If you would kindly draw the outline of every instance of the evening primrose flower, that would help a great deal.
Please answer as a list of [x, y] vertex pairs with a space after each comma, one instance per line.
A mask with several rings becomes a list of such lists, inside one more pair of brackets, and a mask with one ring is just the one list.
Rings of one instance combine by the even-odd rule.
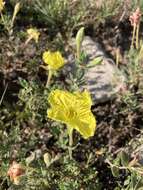
[[30, 29], [27, 29], [28, 38], [27, 42], [28, 40], [27, 44], [31, 39], [34, 39], [37, 44], [38, 42], [39, 36], [40, 34], [37, 29], [33, 28], [28, 28]]
[[43, 59], [44, 63], [48, 65], [48, 68], [53, 70], [57, 70], [62, 67], [65, 63], [64, 59], [59, 51], [54, 52], [46, 51], [43, 53]]
[[64, 59], [59, 51], [54, 52], [48, 51], [46, 51], [44, 52], [42, 57], [44, 62], [46, 65], [47, 66], [42, 65], [41, 67], [48, 71], [49, 71], [48, 75], [47, 84], [46, 82], [46, 87], [48, 87], [50, 83], [50, 81], [54, 72], [62, 67], [65, 63]]
[[3, 0], [0, 0], [0, 11], [1, 13], [4, 8], [5, 4], [5, 2]]
[[19, 185], [20, 181], [20, 176], [22, 176], [25, 172], [24, 168], [21, 166], [22, 165], [14, 161], [10, 167], [7, 173], [7, 174], [10, 178], [10, 179], [15, 185]]
[[96, 121], [94, 116], [91, 111], [91, 107], [92, 103], [90, 95], [88, 91], [85, 91], [81, 93], [79, 92], [71, 93], [67, 91], [57, 90], [55, 90], [51, 92], [48, 98], [49, 104], [50, 102], [51, 108], [47, 112], [48, 117], [54, 120], [59, 121], [66, 124], [68, 128], [69, 133], [74, 129], [75, 129], [86, 139], [94, 135], [95, 130], [96, 126]]

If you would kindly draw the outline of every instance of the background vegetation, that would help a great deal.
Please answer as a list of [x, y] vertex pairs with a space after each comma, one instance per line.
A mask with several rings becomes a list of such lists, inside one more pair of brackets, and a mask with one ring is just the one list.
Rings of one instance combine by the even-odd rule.
[[[0, 143], [0, 189], [5, 190], [114, 190], [139, 190], [143, 189], [143, 184], [142, 177], [143, 171], [141, 162], [139, 163], [138, 155], [134, 155], [126, 148], [128, 143], [135, 140], [135, 145], [142, 143], [137, 141], [142, 138], [143, 89], [142, 62], [142, 53], [143, 49], [142, 38], [142, 28], [140, 28], [140, 49], [130, 49], [132, 33], [132, 27], [129, 21], [129, 17], [138, 6], [143, 10], [143, 1], [131, 0], [124, 1], [120, 0], [72, 0], [23, 0], [19, 1], [13, 0], [10, 1], [5, 1], [5, 7], [3, 11], [5, 23], [0, 16]], [[95, 135], [88, 140], [84, 140], [77, 132], [74, 132], [74, 139], [73, 160], [69, 158], [67, 146], [68, 146], [68, 137], [64, 125], [52, 121], [47, 118], [47, 110], [49, 107], [47, 98], [50, 91], [57, 88], [70, 90], [75, 89], [83, 82], [83, 77], [78, 74], [83, 72], [81, 67], [78, 67], [75, 75], [70, 74], [65, 80], [62, 71], [53, 76], [50, 88], [45, 88], [47, 77], [47, 73], [41, 66], [43, 63], [42, 58], [42, 54], [46, 49], [55, 50], [59, 50], [65, 57], [74, 51], [70, 46], [71, 37], [75, 37], [80, 27], [85, 27], [85, 35], [89, 35], [100, 43], [108, 55], [116, 62], [116, 50], [120, 48], [120, 57], [118, 66], [122, 72], [126, 75], [126, 88], [122, 90], [115, 100], [92, 107], [92, 111], [96, 117], [97, 123], [97, 129]], [[21, 176], [19, 185], [15, 185], [6, 174], [13, 160], [21, 163], [25, 169], [25, 174]], [[33, 39], [24, 47], [27, 36], [26, 29], [31, 28], [36, 28], [41, 33], [37, 44]], [[13, 27], [11, 24], [11, 19], [16, 2], [20, 2], [20, 9], [17, 14]]]

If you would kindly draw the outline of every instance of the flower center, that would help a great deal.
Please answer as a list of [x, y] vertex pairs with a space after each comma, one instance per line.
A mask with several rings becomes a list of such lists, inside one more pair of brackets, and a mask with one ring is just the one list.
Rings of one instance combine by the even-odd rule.
[[70, 107], [67, 114], [67, 117], [72, 118], [72, 119], [76, 117], [77, 115], [77, 113], [74, 108]]

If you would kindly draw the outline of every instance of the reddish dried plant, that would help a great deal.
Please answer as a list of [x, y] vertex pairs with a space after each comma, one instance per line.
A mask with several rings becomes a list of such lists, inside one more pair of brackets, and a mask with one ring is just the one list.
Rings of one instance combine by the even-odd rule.
[[141, 13], [140, 8], [138, 7], [135, 12], [131, 15], [129, 19], [131, 23], [132, 26], [137, 25], [140, 23], [140, 19], [142, 14]]
[[14, 160], [8, 170], [7, 174], [10, 178], [10, 179], [15, 185], [19, 185], [20, 180], [20, 176], [21, 176], [25, 173], [25, 169], [23, 168], [21, 164], [20, 164], [15, 161]]
[[141, 15], [142, 15], [139, 7], [138, 7], [135, 12], [131, 15], [129, 19], [131, 23], [131, 24], [133, 27], [133, 33], [132, 37], [131, 48], [133, 47], [134, 41], [136, 37], [136, 46], [137, 50], [139, 47], [138, 43], [139, 45], [139, 30]]

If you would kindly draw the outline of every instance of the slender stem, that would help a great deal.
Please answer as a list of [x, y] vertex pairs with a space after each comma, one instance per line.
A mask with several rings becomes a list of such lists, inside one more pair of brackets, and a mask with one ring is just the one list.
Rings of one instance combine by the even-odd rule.
[[141, 167], [137, 167], [123, 166], [118, 166], [114, 164], [113, 164], [107, 159], [106, 158], [105, 163], [109, 164], [110, 167], [116, 167], [120, 170], [124, 169], [127, 170], [131, 170], [137, 172], [142, 175], [143, 173], [143, 169]]
[[52, 75], [53, 73], [51, 69], [49, 69], [48, 77], [46, 85], [47, 89], [48, 88], [50, 84]]
[[79, 62], [80, 58], [80, 47], [77, 47], [77, 59]]
[[2, 21], [5, 27], [5, 20], [1, 11], [0, 14]]
[[4, 26], [4, 27], [8, 32], [10, 35], [11, 28], [9, 27], [8, 26], [2, 13], [1, 11], [0, 13], [0, 17], [1, 15], [2, 22]]
[[137, 25], [136, 34], [136, 47], [138, 50], [139, 46], [139, 35], [140, 23]]
[[31, 36], [25, 41], [24, 45], [24, 49], [26, 47], [28, 43], [32, 40], [32, 36]]
[[116, 51], [116, 65], [118, 68], [119, 62], [119, 48], [117, 48]]
[[1, 105], [3, 100], [8, 86], [8, 83], [7, 83], [3, 93], [1, 98], [0, 101], [0, 107]]
[[133, 28], [133, 32], [131, 44], [131, 50], [133, 47], [135, 36], [136, 28], [136, 24], [134, 24]]
[[69, 149], [68, 147], [69, 151], [69, 156], [71, 160], [72, 158], [72, 153], [73, 139], [73, 130], [70, 130], [69, 135]]

